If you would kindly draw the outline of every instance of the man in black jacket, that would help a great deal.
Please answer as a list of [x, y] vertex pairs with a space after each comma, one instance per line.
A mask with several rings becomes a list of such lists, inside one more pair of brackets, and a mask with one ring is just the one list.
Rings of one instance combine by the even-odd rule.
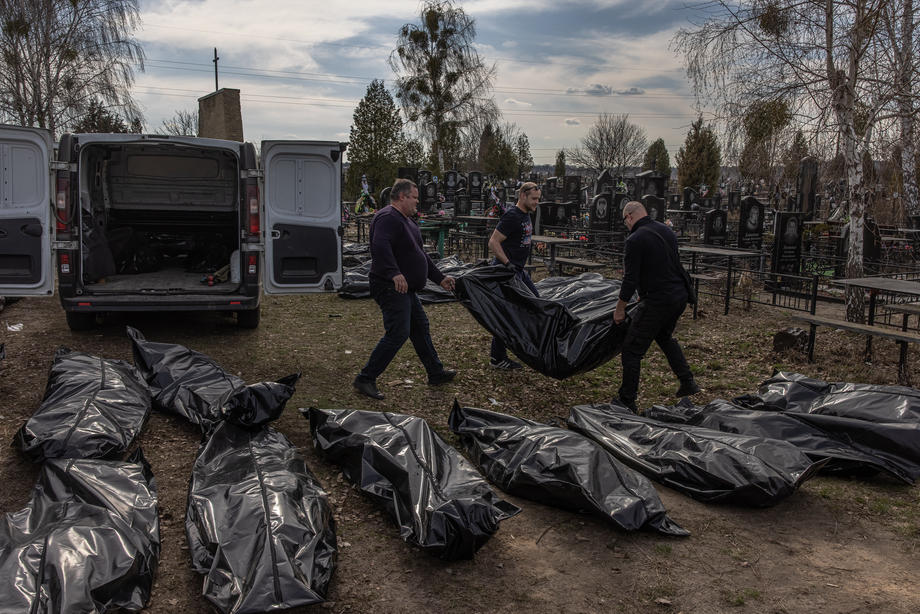
[[418, 190], [415, 184], [407, 179], [397, 179], [390, 191], [390, 204], [376, 213], [370, 227], [370, 243], [372, 263], [369, 275], [370, 293], [382, 311], [385, 332], [353, 384], [358, 392], [375, 399], [383, 399], [384, 395], [376, 388], [376, 379], [387, 367], [407, 339], [411, 341], [415, 350], [427, 372], [429, 385], [437, 385], [452, 381], [457, 371], [445, 369], [438, 356], [431, 339], [428, 320], [416, 292], [424, 288], [428, 278], [447, 290], [454, 290], [455, 279], [442, 274], [424, 250], [419, 226], [410, 218], [417, 212]]
[[631, 201], [623, 208], [623, 219], [630, 232], [625, 242], [624, 259], [624, 275], [618, 302], [613, 316], [615, 324], [621, 324], [626, 319], [625, 306], [636, 291], [641, 301], [632, 311], [630, 324], [622, 348], [622, 380], [617, 399], [635, 412], [641, 361], [654, 339], [663, 351], [672, 370], [681, 382], [676, 394], [679, 398], [700, 392], [678, 342], [672, 337], [675, 327], [686, 306], [688, 295], [678, 253], [678, 246], [674, 232], [664, 224], [651, 219], [640, 202]]

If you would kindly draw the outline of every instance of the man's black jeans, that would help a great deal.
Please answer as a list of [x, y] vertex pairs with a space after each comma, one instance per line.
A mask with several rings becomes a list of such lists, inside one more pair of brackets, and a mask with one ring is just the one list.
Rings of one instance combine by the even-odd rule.
[[376, 346], [366, 364], [358, 376], [361, 380], [373, 382], [385, 370], [407, 339], [411, 341], [416, 352], [429, 375], [441, 373], [444, 369], [431, 340], [428, 319], [417, 295], [413, 290], [403, 294], [398, 293], [391, 283], [376, 283], [372, 280], [370, 284], [371, 295], [380, 307], [383, 317], [385, 333]]
[[[500, 362], [508, 358], [506, 345], [497, 337], [493, 336], [490, 353], [491, 360], [496, 363]], [[523, 270], [516, 276], [528, 286], [535, 296], [539, 296], [539, 292], [532, 281], [529, 274], [526, 270]]]
[[641, 361], [653, 341], [657, 342], [665, 355], [671, 369], [681, 382], [691, 380], [693, 376], [679, 344], [673, 337], [675, 327], [686, 306], [685, 298], [675, 303], [650, 303], [643, 301], [636, 306], [630, 315], [630, 324], [621, 350], [622, 368], [622, 380], [618, 395], [621, 402], [628, 405], [635, 404], [637, 398], [640, 373]]

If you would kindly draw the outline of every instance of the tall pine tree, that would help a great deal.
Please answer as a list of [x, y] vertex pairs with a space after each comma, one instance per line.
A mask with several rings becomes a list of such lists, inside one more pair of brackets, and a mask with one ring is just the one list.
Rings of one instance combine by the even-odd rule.
[[670, 176], [670, 158], [663, 138], [659, 138], [650, 145], [646, 153], [643, 161], [642, 170], [655, 170], [663, 174]]
[[517, 138], [515, 149], [515, 156], [517, 164], [517, 178], [521, 180], [525, 180], [525, 175], [529, 174], [533, 168], [534, 162], [530, 149], [529, 140], [526, 134], [522, 133]]
[[564, 149], [560, 149], [556, 155], [556, 159], [554, 167], [554, 175], [557, 177], [564, 177], [566, 172], [566, 155]]
[[680, 187], [691, 187], [696, 188], [704, 184], [710, 187], [716, 186], [720, 178], [721, 162], [721, 151], [714, 133], [709, 126], [704, 126], [702, 115], [692, 125], [684, 144], [676, 155], [678, 170], [678, 179]]
[[374, 80], [368, 87], [365, 96], [358, 104], [354, 112], [347, 152], [350, 164], [346, 177], [345, 194], [352, 200], [358, 199], [361, 192], [361, 175], [366, 175], [370, 184], [378, 194], [383, 188], [392, 184], [397, 174], [399, 160], [405, 157], [405, 144], [399, 112], [390, 94], [385, 88], [382, 80]]

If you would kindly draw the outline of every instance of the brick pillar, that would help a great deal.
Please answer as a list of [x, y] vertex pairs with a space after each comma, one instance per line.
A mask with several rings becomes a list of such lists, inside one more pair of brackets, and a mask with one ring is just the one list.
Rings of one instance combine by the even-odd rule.
[[230, 140], [243, 142], [243, 129], [241, 116], [240, 95], [240, 89], [235, 89], [221, 88], [221, 89], [198, 99], [199, 105], [199, 137]]

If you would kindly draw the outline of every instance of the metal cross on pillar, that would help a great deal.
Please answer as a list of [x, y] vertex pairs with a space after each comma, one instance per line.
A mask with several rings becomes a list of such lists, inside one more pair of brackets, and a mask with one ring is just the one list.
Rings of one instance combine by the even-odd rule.
[[218, 62], [219, 58], [217, 54], [217, 50], [218, 49], [214, 48], [214, 59], [212, 60], [215, 65], [215, 91], [219, 91], [218, 80]]

